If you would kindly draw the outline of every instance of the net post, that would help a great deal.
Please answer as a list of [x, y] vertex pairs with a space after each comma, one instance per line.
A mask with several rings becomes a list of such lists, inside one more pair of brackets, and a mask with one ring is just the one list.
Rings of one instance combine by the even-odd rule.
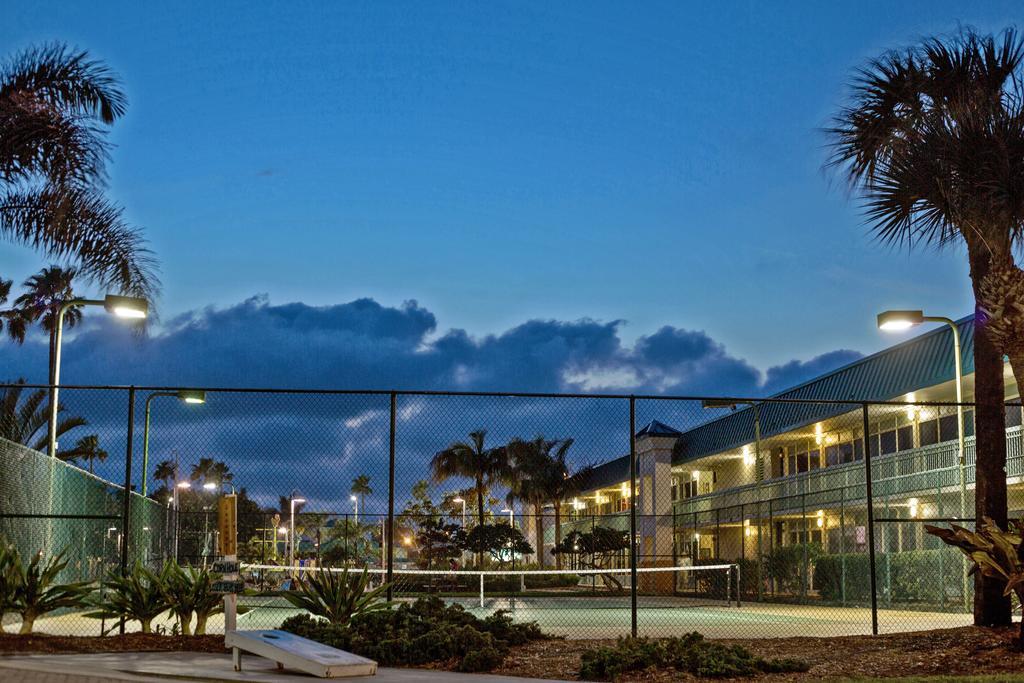
[[878, 616], [876, 574], [876, 560], [874, 530], [874, 519], [871, 462], [869, 415], [869, 403], [862, 403], [863, 423], [865, 487], [867, 507], [867, 527], [870, 573], [871, 603], [872, 635], [878, 635]]
[[[397, 394], [393, 390], [390, 394], [389, 454], [388, 505], [386, 539], [386, 586], [386, 600], [390, 603], [393, 599], [394, 530], [395, 484], [396, 421], [396, 410]], [[347, 525], [346, 527], [346, 541], [347, 539]]]
[[736, 606], [737, 608], [741, 607], [741, 602], [742, 598], [741, 589], [742, 584], [741, 577], [741, 565], [737, 563], [735, 566], [736, 570]]
[[485, 595], [484, 580], [484, 575], [482, 571], [479, 574], [479, 585], [480, 603], [480, 607], [484, 608]]
[[[122, 538], [120, 552], [120, 570], [122, 578], [127, 575], [128, 555], [128, 549], [130, 533], [131, 487], [133, 448], [134, 428], [135, 386], [130, 386], [128, 393], [128, 416], [125, 464], [125, 476], [123, 494], [122, 521]], [[124, 636], [125, 630], [125, 619], [121, 618], [119, 625], [119, 633]]]
[[630, 562], [631, 584], [631, 634], [635, 639], [638, 635], [637, 600], [637, 565], [636, 548], [637, 544], [636, 527], [636, 506], [637, 502], [636, 485], [635, 396], [630, 395], [629, 400], [630, 457]]

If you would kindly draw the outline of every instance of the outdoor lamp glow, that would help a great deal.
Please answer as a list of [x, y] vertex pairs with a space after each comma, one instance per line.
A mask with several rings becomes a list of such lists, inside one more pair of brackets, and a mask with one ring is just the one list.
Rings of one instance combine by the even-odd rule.
[[452, 497], [452, 502], [457, 503], [463, 503], [464, 501], [464, 499], [460, 497], [454, 497], [453, 499]]
[[279, 534], [283, 535], [287, 535], [288, 531], [287, 527], [281, 526], [283, 527], [279, 527], [278, 532]]
[[925, 317], [922, 310], [888, 310], [877, 315], [877, 325], [879, 329], [886, 331], [901, 331], [909, 329], [911, 327], [925, 322]]
[[89, 306], [102, 306], [109, 312], [120, 318], [141, 319], [148, 315], [148, 303], [145, 299], [107, 294], [103, 300], [83, 299], [72, 299], [63, 303], [58, 310], [56, 323], [54, 343], [52, 350], [51, 364], [53, 369], [51, 381], [48, 438], [48, 455], [56, 458], [57, 444], [56, 440], [58, 403], [62, 339], [64, 316], [70, 308]]
[[216, 489], [218, 485], [214, 482], [205, 482], [202, 487], [206, 490], [211, 490], [211, 491]]
[[157, 391], [148, 395], [145, 402], [144, 416], [142, 479], [142, 495], [146, 496], [148, 492], [148, 465], [150, 425], [151, 417], [151, 403], [156, 397], [163, 396], [175, 397], [187, 404], [203, 404], [206, 400], [205, 390], [180, 390], [176, 392]]
[[192, 484], [188, 481], [182, 481], [177, 484], [178, 489], [179, 488], [184, 489], [190, 489]]

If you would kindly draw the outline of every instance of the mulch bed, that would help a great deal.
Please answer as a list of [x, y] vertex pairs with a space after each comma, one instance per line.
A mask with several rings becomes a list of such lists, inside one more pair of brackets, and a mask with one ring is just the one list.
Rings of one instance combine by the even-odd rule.
[[[721, 641], [743, 645], [756, 654], [766, 658], [796, 657], [812, 664], [807, 673], [766, 675], [744, 680], [801, 681], [851, 677], [879, 677], [1024, 673], [1024, 654], [1014, 645], [1019, 628], [965, 628], [876, 636], [857, 636], [822, 638], [753, 639]], [[612, 645], [615, 641], [586, 641], [561, 640], [536, 642], [513, 650], [496, 674], [576, 680], [582, 652], [600, 643]], [[645, 671], [620, 677], [623, 682], [654, 682], [686, 680], [694, 677], [673, 671]]]
[[37, 634], [28, 635], [0, 634], [0, 655], [8, 655], [42, 653], [52, 654], [130, 651], [138, 652], [153, 651], [179, 651], [225, 653], [223, 636], [214, 635], [194, 636], [176, 636], [153, 634], [132, 633], [123, 635], [114, 635], [103, 637], [78, 637]]
[[[877, 677], [1024, 673], [1024, 653], [1015, 646], [1019, 628], [964, 628], [878, 636], [860, 636], [821, 638], [752, 639], [723, 641], [743, 645], [756, 654], [768, 658], [789, 657], [803, 659], [811, 664], [810, 672], [801, 674], [767, 675], [758, 678], [782, 681], [797, 680], [804, 681], [858, 676]], [[224, 653], [223, 636], [212, 635], [188, 637], [133, 633], [122, 636], [94, 637], [76, 637], [0, 634], [0, 655], [39, 653], [78, 653], [124, 651], [180, 651]], [[539, 678], [576, 679], [582, 652], [599, 644], [615, 644], [612, 641], [549, 640], [513, 648], [502, 667], [492, 673]], [[693, 678], [674, 671], [646, 671], [621, 677], [622, 682], [658, 683]]]

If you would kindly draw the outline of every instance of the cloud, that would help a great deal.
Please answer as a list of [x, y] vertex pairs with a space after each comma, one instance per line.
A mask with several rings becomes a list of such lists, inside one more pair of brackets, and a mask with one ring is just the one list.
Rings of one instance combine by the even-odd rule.
[[[859, 357], [855, 351], [839, 350], [760, 371], [704, 332], [666, 326], [626, 346], [618, 333], [623, 322], [530, 320], [497, 334], [474, 336], [459, 328], [439, 332], [435, 315], [414, 301], [389, 307], [367, 298], [323, 307], [300, 303], [272, 304], [266, 296], [256, 296], [234, 305], [199, 309], [182, 314], [142, 336], [106, 316], [89, 316], [65, 341], [62, 379], [68, 384], [315, 389], [399, 389], [761, 396], [800, 382]], [[386, 510], [390, 396], [383, 394], [345, 394], [217, 392], [202, 406], [185, 406], [171, 397], [154, 400], [149, 466], [176, 455], [186, 466], [207, 455], [226, 460], [236, 473], [236, 481], [267, 502], [294, 489], [346, 509], [351, 478], [366, 472], [373, 480], [375, 493], [366, 500], [366, 512]], [[475, 429], [487, 428], [489, 444], [540, 434], [574, 439], [573, 456], [577, 463], [596, 463], [628, 451], [628, 413], [622, 400], [399, 396], [396, 408], [396, 494], [401, 502], [414, 481], [429, 477], [429, 457]], [[112, 457], [100, 465], [102, 475], [115, 480], [123, 476], [127, 412], [125, 391], [62, 391], [68, 414], [83, 415], [90, 423], [81, 433], [97, 433]], [[45, 380], [46, 350], [44, 339], [32, 339], [20, 347], [7, 342], [0, 360], [0, 371], [9, 379]], [[708, 417], [693, 402], [648, 402], [637, 411], [683, 429]], [[143, 396], [136, 399], [135, 454], [141, 451]], [[434, 485], [449, 490], [459, 482]]]

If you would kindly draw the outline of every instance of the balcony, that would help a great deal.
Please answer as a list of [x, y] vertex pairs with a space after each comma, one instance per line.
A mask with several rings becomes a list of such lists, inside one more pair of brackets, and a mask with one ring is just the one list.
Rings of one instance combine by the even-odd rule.
[[[741, 519], [755, 512], [759, 500], [776, 514], [835, 504], [839, 502], [853, 503], [865, 501], [865, 463], [861, 460], [793, 475], [766, 480], [760, 484], [750, 483], [676, 501], [674, 505], [676, 515], [689, 515], [714, 512]], [[871, 458], [873, 495], [877, 501], [892, 497], [905, 498], [915, 493], [951, 491], [959, 488], [957, 442], [951, 441]], [[1007, 430], [1007, 477], [1012, 480], [1024, 477], [1024, 442], [1020, 426]], [[966, 469], [965, 476], [968, 487], [974, 486], [975, 438], [969, 436], [965, 442]]]

